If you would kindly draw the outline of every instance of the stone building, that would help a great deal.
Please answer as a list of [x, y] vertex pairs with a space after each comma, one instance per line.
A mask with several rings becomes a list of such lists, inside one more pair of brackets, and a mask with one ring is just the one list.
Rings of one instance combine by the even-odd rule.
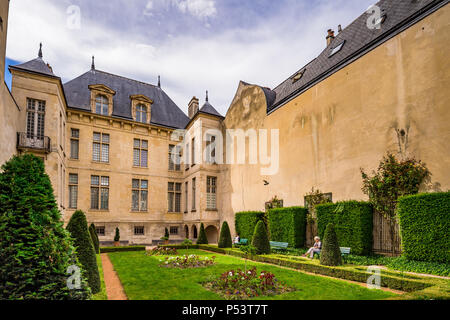
[[[326, 192], [333, 200], [362, 199], [360, 168], [375, 169], [383, 155], [390, 151], [402, 157], [413, 156], [426, 162], [433, 175], [435, 189], [447, 190], [450, 185], [450, 149], [446, 146], [450, 136], [449, 89], [450, 85], [449, 32], [450, 15], [448, 1], [385, 1], [378, 2], [382, 14], [377, 18], [366, 12], [337, 34], [329, 30], [321, 54], [274, 89], [241, 82], [226, 116], [221, 116], [210, 103], [207, 95], [203, 107], [195, 96], [189, 103], [187, 117], [158, 84], [152, 85], [97, 70], [93, 59], [90, 71], [64, 84], [44, 60], [41, 48], [36, 59], [10, 68], [12, 75], [11, 91], [2, 83], [0, 104], [0, 162], [4, 162], [16, 153], [31, 152], [43, 158], [65, 221], [78, 209], [85, 211], [89, 221], [96, 224], [101, 241], [105, 244], [112, 242], [115, 228], [119, 226], [124, 244], [150, 244], [156, 242], [164, 235], [165, 228], [170, 230], [172, 240], [197, 239], [200, 223], [204, 223], [210, 242], [216, 242], [221, 223], [227, 220], [234, 235], [234, 214], [239, 211], [264, 210], [266, 202], [276, 196], [287, 206], [304, 205], [304, 195], [314, 187]], [[8, 1], [1, 0], [1, 62], [4, 67]], [[244, 133], [243, 148], [229, 142], [239, 141], [231, 133]], [[261, 144], [247, 145], [253, 139]], [[267, 156], [262, 150], [265, 144], [268, 149]]]

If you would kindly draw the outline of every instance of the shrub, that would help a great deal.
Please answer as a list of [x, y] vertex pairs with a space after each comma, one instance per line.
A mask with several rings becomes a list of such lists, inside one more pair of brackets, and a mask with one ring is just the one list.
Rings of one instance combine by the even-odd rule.
[[235, 228], [241, 239], [248, 239], [251, 244], [252, 239], [255, 229], [255, 227], [259, 221], [264, 220], [264, 212], [252, 211], [250, 212], [240, 212], [236, 213], [235, 218]]
[[74, 244], [76, 248], [78, 257], [87, 275], [88, 282], [91, 289], [94, 294], [100, 292], [101, 288], [100, 278], [98, 268], [95, 251], [87, 225], [86, 215], [81, 210], [77, 210], [72, 216], [66, 228], [71, 234], [72, 238], [74, 238]]
[[75, 249], [70, 235], [63, 227], [62, 219], [55, 200], [51, 183], [49, 177], [45, 174], [44, 163], [38, 158], [30, 154], [22, 156], [16, 156], [2, 166], [3, 171], [0, 176], [0, 300], [37, 299], [62, 300], [69, 299], [90, 299], [91, 293], [83, 276], [80, 290], [69, 290], [67, 283], [69, 266], [75, 265], [81, 268], [76, 256]]
[[103, 253], [122, 252], [126, 252], [145, 251], [147, 247], [143, 246], [126, 246], [124, 247], [104, 247], [100, 248], [100, 252]]
[[170, 236], [168, 228], [165, 228], [165, 233], [164, 238], [167, 240], [169, 240]]
[[267, 233], [266, 227], [263, 221], [259, 221], [256, 226], [254, 234], [252, 240], [252, 246], [256, 248], [256, 253], [259, 254], [269, 254], [270, 252], [270, 244]]
[[93, 243], [94, 249], [96, 253], [96, 254], [100, 253], [99, 244], [99, 239], [97, 234], [95, 225], [92, 223], [89, 228], [89, 232]]
[[408, 259], [413, 260], [435, 262], [450, 263], [450, 236], [449, 232], [450, 228], [450, 192], [440, 193], [423, 194], [412, 196], [401, 197], [398, 202], [398, 213], [400, 220], [402, 243], [404, 256]]
[[199, 238], [198, 236], [197, 244], [208, 244], [208, 241], [205, 230], [203, 223], [202, 223], [200, 227]]
[[320, 264], [328, 266], [337, 266], [342, 265], [342, 259], [339, 245], [337, 237], [334, 226], [331, 222], [326, 228], [325, 235], [323, 239], [323, 243], [322, 248], [320, 255]]
[[218, 246], [220, 247], [218, 248], [232, 248], [232, 242], [230, 230], [227, 222], [225, 221], [224, 221], [221, 229]]
[[270, 233], [270, 237], [272, 241], [284, 242], [289, 243], [289, 246], [295, 248], [300, 248], [304, 246], [306, 238], [306, 221], [307, 209], [300, 207], [292, 207], [290, 208], [278, 208], [269, 210], [268, 216]]
[[115, 242], [119, 242], [120, 240], [120, 231], [118, 227], [117, 227], [115, 231], [115, 235], [114, 240]]
[[336, 233], [340, 245], [344, 247], [350, 247], [352, 254], [359, 255], [368, 255], [372, 252], [373, 234], [373, 210], [372, 205], [366, 202], [348, 201], [335, 204], [323, 204], [316, 207], [318, 228], [318, 234], [323, 239], [325, 230], [329, 223], [334, 223]]

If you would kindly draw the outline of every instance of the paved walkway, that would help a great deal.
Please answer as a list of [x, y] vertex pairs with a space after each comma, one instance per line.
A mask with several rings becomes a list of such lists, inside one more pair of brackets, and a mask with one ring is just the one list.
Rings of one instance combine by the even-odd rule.
[[108, 254], [101, 254], [102, 265], [103, 269], [105, 286], [108, 300], [128, 300], [121, 283], [119, 278], [114, 270], [113, 264], [111, 262]]

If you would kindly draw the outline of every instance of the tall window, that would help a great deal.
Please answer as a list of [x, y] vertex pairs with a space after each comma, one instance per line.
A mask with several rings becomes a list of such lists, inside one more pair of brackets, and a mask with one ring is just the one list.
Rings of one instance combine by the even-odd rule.
[[147, 107], [144, 105], [139, 104], [139, 105], [136, 106], [136, 121], [139, 122], [143, 123], [147, 123]]
[[192, 210], [196, 210], [196, 178], [193, 178], [192, 181]]
[[168, 212], [174, 212], [178, 213], [181, 212], [181, 191], [182, 185], [181, 183], [177, 183], [169, 182], [168, 185]]
[[217, 209], [217, 178], [215, 177], [207, 177], [207, 209], [213, 210]]
[[132, 211], [139, 211], [144, 212], [148, 210], [148, 180], [144, 180], [134, 179], [132, 181]]
[[180, 171], [181, 169], [181, 164], [180, 166], [181, 158], [181, 147], [179, 146], [169, 145], [169, 170], [172, 171]]
[[45, 101], [40, 101], [27, 98], [27, 138], [31, 138], [40, 140], [44, 140], [45, 116]]
[[186, 152], [185, 157], [185, 163], [186, 171], [189, 170], [190, 166], [189, 164], [190, 162], [190, 151], [189, 153], [190, 149], [189, 144], [186, 145], [185, 154]]
[[192, 139], [192, 146], [191, 144], [192, 151], [191, 149], [192, 155], [192, 161], [191, 165], [193, 166], [197, 163], [194, 162], [196, 161], [195, 156], [195, 138]]
[[147, 168], [148, 166], [148, 141], [144, 140], [136, 139], [134, 139], [133, 163], [134, 167], [142, 167]]
[[107, 97], [103, 95], [97, 95], [96, 98], [96, 114], [104, 115], [108, 115], [109, 114], [108, 110], [109, 106], [109, 102]]
[[93, 161], [107, 163], [109, 163], [109, 154], [110, 136], [109, 134], [97, 133], [94, 132], [93, 139]]
[[78, 174], [69, 174], [69, 208], [72, 209], [77, 209], [78, 188]]
[[216, 137], [212, 135], [208, 135], [207, 137], [206, 146], [207, 149], [206, 154], [206, 158], [207, 156], [206, 162], [209, 164], [215, 164], [216, 162], [216, 147], [215, 145]]
[[188, 182], [186, 182], [185, 185], [185, 213], [187, 213], [189, 209], [188, 206]]
[[80, 133], [79, 129], [71, 129], [71, 153], [70, 155], [71, 159], [79, 160], [79, 143]]
[[109, 210], [109, 177], [91, 176], [91, 209], [98, 210], [98, 209], [103, 210]]

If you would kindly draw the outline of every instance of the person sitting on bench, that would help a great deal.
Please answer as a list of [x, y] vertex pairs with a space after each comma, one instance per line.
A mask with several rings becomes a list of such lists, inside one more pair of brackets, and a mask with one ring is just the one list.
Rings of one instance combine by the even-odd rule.
[[310, 258], [313, 259], [315, 253], [319, 253], [319, 255], [321, 250], [322, 244], [319, 237], [315, 236], [317, 237], [314, 238], [315, 242], [314, 246], [307, 251], [303, 256], [304, 257], [308, 257], [306, 256], [310, 255]]
[[240, 244], [240, 237], [238, 233], [234, 240], [235, 245], [236, 244]]

